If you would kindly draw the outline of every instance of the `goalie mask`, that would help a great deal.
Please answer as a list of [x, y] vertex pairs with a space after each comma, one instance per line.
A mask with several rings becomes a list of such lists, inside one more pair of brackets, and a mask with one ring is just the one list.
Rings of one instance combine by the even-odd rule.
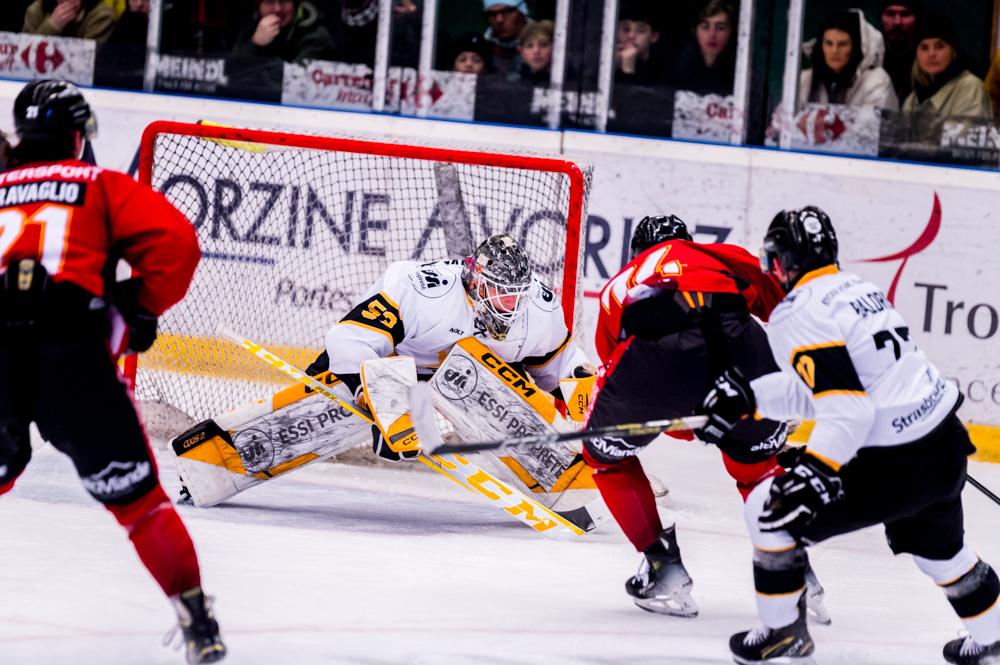
[[527, 255], [510, 235], [501, 234], [492, 236], [479, 245], [470, 256], [466, 258], [463, 273], [463, 280], [466, 290], [473, 302], [477, 316], [481, 319], [490, 335], [497, 340], [505, 339], [514, 321], [524, 313], [531, 280], [531, 269]]

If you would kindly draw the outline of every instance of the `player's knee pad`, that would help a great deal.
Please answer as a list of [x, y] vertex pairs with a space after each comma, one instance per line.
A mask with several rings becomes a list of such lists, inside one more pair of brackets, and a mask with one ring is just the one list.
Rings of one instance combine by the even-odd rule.
[[120, 504], [105, 504], [106, 508], [114, 515], [117, 521], [131, 533], [145, 521], [149, 519], [159, 511], [165, 509], [173, 510], [172, 505], [158, 482], [154, 487], [144, 494], [131, 502]]

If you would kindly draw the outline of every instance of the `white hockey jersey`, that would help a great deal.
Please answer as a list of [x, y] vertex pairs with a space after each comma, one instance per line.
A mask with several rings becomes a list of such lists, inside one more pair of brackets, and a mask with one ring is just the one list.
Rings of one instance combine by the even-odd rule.
[[393, 263], [351, 311], [328, 331], [325, 340], [332, 373], [358, 373], [362, 362], [368, 359], [388, 356], [393, 352], [415, 358], [418, 373], [431, 374], [460, 339], [474, 335], [507, 363], [521, 362], [541, 389], [551, 390], [558, 386], [559, 379], [571, 376], [574, 369], [588, 361], [567, 330], [561, 304], [552, 290], [533, 277], [525, 313], [514, 321], [505, 340], [499, 341], [492, 338], [475, 315], [472, 303], [461, 282], [462, 266], [457, 260], [426, 263], [403, 261]]
[[915, 441], [931, 432], [953, 411], [960, 397], [956, 385], [946, 380], [916, 345], [905, 322], [879, 288], [855, 274], [841, 271], [831, 265], [806, 274], [772, 313], [767, 330], [769, 342], [781, 372], [763, 376], [751, 382], [760, 416], [782, 420], [794, 418], [815, 419], [816, 423], [808, 444], [808, 449], [836, 468], [852, 459], [860, 448], [898, 445]]

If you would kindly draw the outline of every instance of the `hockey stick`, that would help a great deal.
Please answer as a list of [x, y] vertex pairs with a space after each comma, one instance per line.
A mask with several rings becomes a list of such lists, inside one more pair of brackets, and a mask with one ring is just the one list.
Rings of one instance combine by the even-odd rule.
[[973, 477], [967, 474], [967, 481], [991, 500], [1000, 505], [1000, 498], [984, 485]]
[[569, 432], [551, 432], [510, 439], [464, 443], [445, 442], [433, 419], [433, 410], [430, 388], [424, 384], [416, 384], [410, 391], [410, 408], [414, 426], [421, 441], [422, 449], [432, 454], [469, 453], [510, 450], [514, 448], [533, 445], [545, 445], [608, 436], [636, 436], [690, 430], [703, 427], [707, 421], [707, 416], [692, 416], [680, 418], [621, 424]]
[[[418, 460], [468, 490], [486, 499], [493, 505], [539, 532], [545, 532], [558, 527], [580, 537], [586, 532], [562, 516], [523, 494], [479, 467], [458, 455], [436, 454], [432, 452], [419, 455]], [[220, 324], [217, 331], [235, 342], [239, 346], [278, 371], [334, 401], [368, 423], [375, 424], [370, 413], [342, 399], [323, 383], [310, 376], [253, 341], [234, 332]]]

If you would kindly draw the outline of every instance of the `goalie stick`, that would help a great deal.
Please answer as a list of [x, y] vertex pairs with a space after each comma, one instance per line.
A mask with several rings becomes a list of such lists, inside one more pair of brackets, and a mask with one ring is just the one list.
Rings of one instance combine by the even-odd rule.
[[[558, 532], [568, 532], [578, 536], [584, 535], [586, 531], [562, 516], [523, 494], [459, 455], [438, 454], [432, 451], [422, 453], [417, 459], [469, 491], [486, 499], [493, 505], [537, 531], [544, 533], [554, 529]], [[251, 340], [232, 331], [220, 324], [217, 331], [260, 360], [294, 380], [307, 386], [339, 404], [368, 423], [374, 422], [369, 412], [341, 399], [325, 385]], [[422, 415], [433, 419], [433, 413]], [[438, 431], [435, 424], [433, 431]]]
[[629, 436], [656, 434], [664, 432], [687, 431], [703, 427], [707, 420], [707, 416], [698, 416], [613, 425], [586, 430], [563, 432], [551, 432], [509, 439], [464, 443], [445, 442], [433, 419], [432, 395], [429, 386], [418, 384], [410, 389], [410, 406], [413, 423], [421, 441], [422, 449], [430, 454], [473, 453], [487, 451], [501, 451], [529, 445], [544, 445], [612, 435]]

